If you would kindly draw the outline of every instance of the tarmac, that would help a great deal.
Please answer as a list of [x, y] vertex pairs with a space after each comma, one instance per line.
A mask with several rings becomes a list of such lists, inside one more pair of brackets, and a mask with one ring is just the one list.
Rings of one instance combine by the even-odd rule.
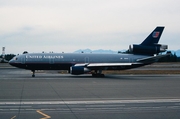
[[0, 63], [0, 117], [3, 119], [133, 119], [153, 119], [179, 119], [180, 117], [180, 74], [148, 74], [128, 75], [124, 74], [120, 75], [108, 74], [102, 78], [94, 78], [89, 74], [75, 76], [70, 74], [61, 74], [54, 71], [40, 71], [37, 73], [35, 78], [31, 78], [31, 72], [27, 70], [14, 68], [9, 66], [3, 66]]

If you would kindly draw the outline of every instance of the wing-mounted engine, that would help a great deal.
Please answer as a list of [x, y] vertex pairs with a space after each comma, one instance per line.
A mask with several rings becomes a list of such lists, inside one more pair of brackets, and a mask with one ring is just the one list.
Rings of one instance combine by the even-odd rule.
[[90, 72], [91, 70], [86, 67], [82, 66], [73, 66], [71, 67], [70, 68], [70, 73], [76, 75], [84, 74]]
[[132, 44], [134, 45], [130, 45], [129, 48], [129, 52], [135, 54], [142, 54], [151, 55], [158, 54], [162, 52], [165, 52], [168, 47], [167, 45], [157, 44], [152, 45], [148, 46], [144, 45], [140, 45]]

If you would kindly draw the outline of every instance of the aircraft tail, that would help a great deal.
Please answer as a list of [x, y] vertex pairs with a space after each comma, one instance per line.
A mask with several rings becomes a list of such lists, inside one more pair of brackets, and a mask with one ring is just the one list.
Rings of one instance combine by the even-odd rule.
[[162, 33], [164, 29], [164, 27], [156, 27], [152, 32], [140, 45], [149, 46], [150, 46], [154, 45], [158, 43]]
[[156, 27], [151, 33], [141, 44], [137, 45], [136, 44], [130, 45], [129, 50], [130, 53], [136, 54], [151, 55], [158, 54], [158, 53], [166, 51], [166, 49], [169, 47], [166, 45], [158, 44], [160, 38], [164, 29], [164, 27]]

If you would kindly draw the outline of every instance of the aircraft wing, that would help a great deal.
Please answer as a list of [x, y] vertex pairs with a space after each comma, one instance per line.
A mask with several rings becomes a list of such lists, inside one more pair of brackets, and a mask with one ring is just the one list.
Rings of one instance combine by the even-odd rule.
[[115, 67], [126, 66], [130, 66], [134, 64], [143, 64], [141, 63], [88, 63], [84, 64], [77, 64], [73, 66], [83, 66], [88, 68], [97, 67]]
[[120, 66], [131, 66], [133, 64], [131, 63], [91, 63], [86, 66], [88, 67], [107, 67]]
[[75, 66], [80, 66], [89, 68], [98, 67], [121, 67], [122, 65], [122, 67], [135, 65], [138, 64], [152, 63], [163, 57], [165, 57], [171, 54], [168, 54], [170, 53], [163, 55], [152, 56], [139, 59], [135, 60], [137, 61], [133, 63], [88, 63], [76, 64], [73, 66], [77, 67]]

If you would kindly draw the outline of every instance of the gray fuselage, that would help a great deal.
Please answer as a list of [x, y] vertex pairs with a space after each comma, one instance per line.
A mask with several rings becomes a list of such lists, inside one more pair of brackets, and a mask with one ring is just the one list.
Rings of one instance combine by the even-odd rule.
[[[31, 54], [27, 54], [19, 55], [13, 58], [9, 63], [14, 66], [25, 69], [34, 70], [69, 70], [71, 66], [73, 66], [77, 64], [87, 64], [106, 63], [133, 63], [134, 65], [129, 66], [125, 67], [121, 66], [116, 66], [104, 67], [106, 66], [98, 67], [91, 67], [91, 70], [99, 69], [99, 68], [108, 70], [109, 69], [114, 69], [112, 70], [118, 69], [116, 70], [123, 69], [127, 69], [136, 67], [144, 65], [146, 65], [146, 64], [136, 63], [137, 58], [138, 59], [141, 59], [146, 57], [148, 57], [143, 55], [125, 54], [95, 54], [91, 53], [87, 54], [83, 53], [29, 53]], [[148, 64], [153, 62], [151, 62], [147, 63]]]

